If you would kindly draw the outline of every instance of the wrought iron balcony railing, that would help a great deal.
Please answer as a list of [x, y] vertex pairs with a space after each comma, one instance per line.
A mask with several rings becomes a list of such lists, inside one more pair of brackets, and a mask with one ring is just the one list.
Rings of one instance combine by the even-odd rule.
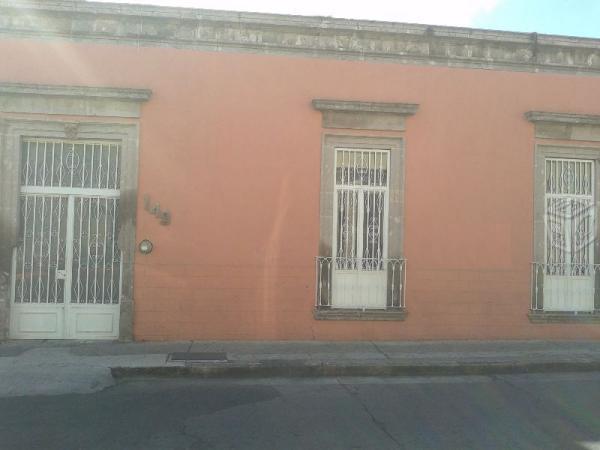
[[406, 260], [398, 258], [357, 258], [318, 256], [316, 260], [316, 308], [323, 308], [388, 309], [400, 309], [405, 307], [406, 273]]

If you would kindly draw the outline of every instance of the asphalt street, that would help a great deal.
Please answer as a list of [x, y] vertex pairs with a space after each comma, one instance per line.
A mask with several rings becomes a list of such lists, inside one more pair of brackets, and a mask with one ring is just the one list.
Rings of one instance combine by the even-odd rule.
[[468, 377], [424, 377], [237, 380], [151, 379], [126, 380], [98, 392], [85, 394], [15, 396], [0, 398], [0, 448], [9, 450], [28, 449], [141, 449], [399, 449], [600, 449], [600, 373], [517, 375]]

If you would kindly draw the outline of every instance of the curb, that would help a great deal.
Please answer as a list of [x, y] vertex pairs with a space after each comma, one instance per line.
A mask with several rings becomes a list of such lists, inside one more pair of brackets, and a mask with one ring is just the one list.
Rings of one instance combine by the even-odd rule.
[[371, 377], [412, 376], [449, 376], [472, 375], [491, 375], [537, 373], [580, 372], [600, 371], [600, 361], [555, 362], [535, 363], [478, 363], [435, 365], [389, 364], [381, 365], [367, 365], [305, 362], [307, 363], [279, 362], [273, 363], [225, 364], [200, 364], [185, 366], [131, 367], [111, 367], [111, 375], [117, 379], [132, 377], [168, 377], [223, 378], [320, 377]]

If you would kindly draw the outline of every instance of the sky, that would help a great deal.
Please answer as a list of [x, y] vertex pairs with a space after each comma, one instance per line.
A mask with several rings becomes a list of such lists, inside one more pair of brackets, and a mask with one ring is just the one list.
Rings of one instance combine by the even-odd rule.
[[541, 34], [558, 34], [600, 38], [600, 0], [370, 0], [366, 1], [350, 0], [218, 0], [121, 0], [121, 2], [214, 9], [308, 15], [330, 16], [344, 18], [376, 20], [483, 28], [528, 32], [537, 32]]

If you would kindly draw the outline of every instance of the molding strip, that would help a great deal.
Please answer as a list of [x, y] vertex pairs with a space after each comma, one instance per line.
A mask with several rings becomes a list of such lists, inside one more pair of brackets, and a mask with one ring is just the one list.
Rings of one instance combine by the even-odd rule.
[[322, 113], [322, 128], [350, 129], [367, 130], [390, 131], [405, 131], [405, 118], [414, 115], [418, 109], [419, 104], [405, 103], [391, 103], [316, 99], [312, 101], [313, 107]]
[[600, 115], [593, 115], [566, 113], [531, 111], [525, 113], [526, 119], [532, 122], [535, 126], [535, 138], [574, 141], [579, 141], [600, 142]]
[[548, 122], [568, 124], [589, 125], [600, 125], [600, 115], [590, 115], [566, 113], [545, 112], [535, 111], [530, 111], [525, 113], [525, 117], [532, 122]]
[[48, 85], [9, 83], [0, 82], [0, 112], [15, 113], [61, 115], [106, 117], [139, 118], [141, 113], [140, 107], [142, 103], [148, 101], [153, 91], [146, 89], [76, 86]]
[[149, 100], [152, 94], [152, 90], [146, 89], [100, 87], [77, 86], [55, 85], [31, 84], [0, 82], [0, 95], [35, 95], [55, 97], [63, 97], [83, 99], [84, 98], [96, 98], [136, 102], [144, 102]]
[[419, 105], [410, 103], [396, 103], [349, 101], [315, 99], [312, 103], [314, 108], [320, 111], [333, 111], [356, 112], [390, 113], [390, 114], [407, 115], [413, 115], [417, 112]]
[[339, 59], [387, 61], [396, 63], [524, 71], [533, 72], [543, 71], [560, 73], [600, 75], [600, 40], [596, 39], [451, 27], [315, 17], [206, 10], [111, 3], [86, 2], [77, 0], [0, 0], [0, 36], [9, 38], [62, 39], [79, 42], [101, 42], [114, 45], [157, 46], [213, 51], [228, 51], [320, 57]]

